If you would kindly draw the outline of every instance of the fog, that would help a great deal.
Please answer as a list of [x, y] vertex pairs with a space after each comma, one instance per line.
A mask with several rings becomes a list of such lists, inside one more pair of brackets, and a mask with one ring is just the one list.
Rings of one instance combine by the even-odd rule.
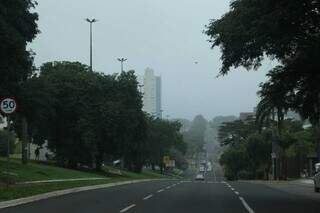
[[172, 118], [185, 118], [190, 119], [198, 114], [203, 114], [208, 120], [218, 115], [236, 115], [244, 111], [251, 111], [258, 101], [257, 92], [259, 83], [265, 80], [265, 72], [272, 67], [271, 62], [266, 62], [258, 72], [248, 72], [241, 68], [232, 72], [228, 76], [216, 78], [221, 66], [220, 58], [221, 54], [219, 48], [210, 49], [210, 44], [203, 32], [210, 19], [218, 18], [229, 9], [229, 0], [129, 0], [119, 1], [97, 0], [38, 0], [39, 4], [36, 9], [40, 17], [38, 22], [41, 33], [30, 46], [36, 53], [35, 62], [38, 67], [46, 61], [61, 60], [79, 61], [89, 65], [89, 26], [85, 18], [95, 18], [99, 20], [94, 26], [94, 37], [93, 68], [97, 71], [107, 73], [120, 72], [120, 65], [116, 58], [121, 57], [129, 58], [124, 69], [133, 69], [141, 76], [146, 67], [152, 67], [158, 75], [162, 76], [163, 90], [163, 104], [164, 116], [168, 115]]

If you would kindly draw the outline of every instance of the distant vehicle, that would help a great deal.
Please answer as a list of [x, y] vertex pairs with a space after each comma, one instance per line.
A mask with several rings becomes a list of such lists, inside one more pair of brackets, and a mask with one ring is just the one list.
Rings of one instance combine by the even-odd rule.
[[195, 180], [199, 180], [204, 181], [205, 179], [203, 174], [197, 174], [195, 178]]
[[320, 163], [318, 163], [315, 165], [316, 169], [316, 173], [314, 177], [314, 188], [315, 192], [319, 193], [320, 191]]

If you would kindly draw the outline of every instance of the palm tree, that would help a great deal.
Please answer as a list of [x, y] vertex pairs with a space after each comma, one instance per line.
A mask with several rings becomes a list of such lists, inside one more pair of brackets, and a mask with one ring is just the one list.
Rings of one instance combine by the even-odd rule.
[[[269, 126], [272, 130], [274, 139], [272, 145], [272, 151], [282, 156], [282, 164], [285, 165], [284, 152], [288, 147], [281, 143], [281, 138], [283, 127], [283, 123], [286, 114], [291, 107], [293, 102], [294, 93], [292, 88], [290, 84], [284, 84], [286, 77], [284, 73], [284, 69], [282, 66], [278, 66], [271, 71], [266, 75], [270, 78], [267, 82], [260, 85], [261, 89], [257, 94], [262, 98], [257, 107], [256, 121], [260, 127], [260, 129], [264, 126]], [[284, 170], [282, 170], [283, 176], [286, 176]]]

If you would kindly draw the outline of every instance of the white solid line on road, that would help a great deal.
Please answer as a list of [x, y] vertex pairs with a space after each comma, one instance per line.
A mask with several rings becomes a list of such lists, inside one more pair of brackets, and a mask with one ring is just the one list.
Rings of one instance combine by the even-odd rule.
[[238, 195], [239, 195], [239, 192], [235, 191], [235, 194]]
[[247, 203], [243, 197], [239, 197], [239, 198], [246, 209], [249, 213], [255, 213]]
[[164, 191], [164, 190], [165, 189], [161, 189], [156, 192], [160, 193]]
[[149, 195], [144, 198], [143, 199], [143, 200], [147, 200], [151, 198], [152, 196], [153, 198], [153, 194], [151, 194]]
[[135, 207], [137, 205], [133, 204], [129, 206], [121, 210], [120, 209], [120, 213], [126, 212], [127, 211]]

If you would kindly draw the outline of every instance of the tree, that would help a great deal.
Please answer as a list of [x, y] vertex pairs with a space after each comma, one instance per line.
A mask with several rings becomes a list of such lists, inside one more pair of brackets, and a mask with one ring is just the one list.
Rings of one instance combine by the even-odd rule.
[[51, 62], [43, 65], [39, 76], [35, 76], [27, 81], [24, 85], [26, 91], [22, 103], [23, 107], [28, 113], [29, 131], [34, 143], [40, 145], [48, 140], [49, 147], [55, 152], [56, 159], [59, 164], [72, 168], [77, 168], [83, 165], [101, 170], [105, 158], [114, 159], [123, 158], [127, 169], [137, 172], [140, 172], [147, 156], [146, 149], [146, 123], [142, 107], [142, 98], [138, 90], [136, 77], [133, 71], [112, 75], [106, 75], [90, 71], [89, 67], [77, 62]]
[[[36, 2], [32, 0], [3, 0], [0, 4], [0, 44], [1, 42], [0, 53], [1, 60], [0, 67], [0, 92], [1, 96], [12, 96], [17, 98], [18, 104], [20, 103], [20, 99], [23, 98], [23, 91], [21, 88], [21, 84], [27, 80], [31, 75], [34, 69], [33, 64], [33, 52], [26, 50], [27, 44], [33, 40], [39, 32], [36, 21], [39, 19], [37, 13], [30, 11], [36, 7]], [[23, 134], [22, 141], [23, 146], [22, 159], [23, 164], [27, 162], [27, 156], [26, 149], [27, 139], [26, 130], [27, 126], [25, 116], [26, 115], [22, 112], [23, 108], [19, 107], [20, 111], [18, 115], [22, 121]]]
[[287, 76], [286, 81], [280, 79], [284, 88], [287, 83], [292, 84], [291, 89], [295, 95], [295, 104], [292, 109], [300, 112], [307, 119], [312, 120], [313, 124], [318, 130], [318, 155], [320, 160], [320, 88], [319, 83], [320, 75], [318, 71], [320, 64], [319, 58], [320, 36], [320, 15], [319, 11], [320, 5], [319, 1], [265, 0], [236, 0], [231, 2], [231, 10], [224, 15], [221, 19], [211, 21], [205, 33], [209, 36], [213, 46], [220, 46], [222, 51], [222, 60], [223, 64], [220, 73], [223, 75], [228, 73], [231, 67], [236, 67], [243, 66], [248, 69], [258, 68], [265, 56], [276, 59], [280, 62], [283, 73]]
[[178, 165], [183, 161], [182, 157], [186, 152], [187, 147], [180, 132], [181, 124], [178, 122], [173, 122], [166, 120], [158, 119], [160, 118], [147, 117], [148, 125], [147, 143], [148, 155], [148, 162], [152, 165], [153, 169], [157, 164], [160, 168], [162, 172], [164, 167], [163, 160], [164, 155], [171, 155], [176, 160]]
[[245, 122], [241, 120], [236, 120], [232, 122], [227, 122], [222, 124], [219, 129], [218, 135], [218, 139], [222, 147], [223, 146], [227, 146], [229, 145], [233, 146], [242, 142], [246, 140], [250, 134], [254, 133], [257, 129], [257, 127], [252, 119]]
[[192, 122], [191, 126], [188, 131], [184, 133], [184, 140], [187, 142], [188, 146], [188, 154], [192, 156], [196, 155], [196, 157], [199, 153], [203, 152], [205, 142], [204, 140], [205, 132], [207, 129], [208, 122], [207, 121], [202, 115], [197, 115]]
[[36, 22], [38, 19], [38, 15], [34, 12], [29, 11], [34, 8], [36, 4], [33, 0], [2, 0], [0, 3], [0, 44], [1, 42], [0, 53], [1, 60], [0, 67], [0, 94], [3, 96], [17, 96], [20, 91], [19, 85], [29, 77], [32, 71], [33, 60], [32, 59], [32, 53], [26, 50], [27, 43], [32, 41], [39, 32], [37, 26]]
[[260, 66], [265, 55], [277, 58], [280, 62], [299, 54], [301, 50], [311, 49], [317, 52], [317, 44], [319, 40], [319, 21], [320, 16], [319, 11], [320, 3], [317, 1], [301, 1], [281, 0], [277, 1], [269, 0], [236, 0], [231, 2], [230, 11], [223, 15], [221, 19], [211, 21], [205, 32], [211, 39], [212, 46], [221, 46], [223, 66], [221, 70], [221, 74], [226, 74], [232, 66], [243, 66], [249, 69], [253, 67], [256, 68]]

